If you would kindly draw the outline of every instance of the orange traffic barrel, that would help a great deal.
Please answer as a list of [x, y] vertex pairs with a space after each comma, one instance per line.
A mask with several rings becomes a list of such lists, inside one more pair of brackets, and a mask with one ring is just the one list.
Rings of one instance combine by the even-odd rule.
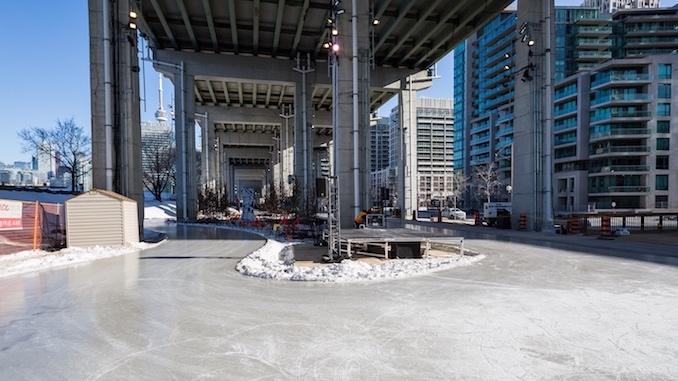
[[575, 234], [580, 234], [581, 230], [580, 229], [580, 224], [578, 215], [570, 218], [569, 222], [570, 222], [569, 227], [570, 233]]
[[526, 215], [525, 213], [521, 213], [519, 219], [519, 230], [526, 230], [527, 227], [526, 226], [527, 220]]
[[612, 239], [614, 238], [611, 232], [611, 220], [609, 216], [602, 216], [601, 219], [601, 229], [599, 239]]

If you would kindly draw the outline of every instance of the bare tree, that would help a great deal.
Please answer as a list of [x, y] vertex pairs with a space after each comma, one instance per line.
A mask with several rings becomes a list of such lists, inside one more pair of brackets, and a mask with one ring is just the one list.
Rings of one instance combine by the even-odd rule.
[[452, 187], [453, 207], [456, 208], [457, 206], [457, 199], [463, 196], [464, 192], [468, 188], [470, 179], [464, 175], [463, 171], [458, 170], [453, 172], [453, 182]]
[[492, 163], [476, 166], [474, 169], [474, 182], [476, 190], [476, 196], [480, 199], [486, 199], [487, 202], [491, 202], [491, 196], [495, 195], [500, 193], [500, 183], [498, 177], [498, 173], [496, 169], [496, 165], [493, 161]]
[[71, 190], [75, 191], [83, 176], [90, 171], [91, 166], [86, 164], [91, 161], [91, 139], [84, 132], [83, 127], [77, 125], [73, 117], [63, 121], [57, 120], [56, 126], [51, 129], [36, 127], [21, 130], [17, 135], [24, 141], [23, 152], [28, 153], [36, 152], [40, 154], [46, 155], [52, 159], [58, 160], [71, 176]]
[[172, 142], [173, 135], [171, 130], [155, 132], [142, 140], [142, 167], [145, 189], [152, 193], [156, 200], [162, 201], [162, 194], [175, 179], [175, 162], [176, 150]]

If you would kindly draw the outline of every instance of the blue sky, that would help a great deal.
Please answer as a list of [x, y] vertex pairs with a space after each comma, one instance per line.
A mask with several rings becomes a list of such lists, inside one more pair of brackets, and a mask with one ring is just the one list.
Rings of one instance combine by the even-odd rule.
[[[32, 0], [28, 3], [17, 1], [1, 0], [0, 5], [0, 24], [5, 32], [0, 41], [0, 72], [2, 76], [0, 84], [0, 162], [10, 164], [16, 161], [30, 161], [31, 154], [22, 152], [23, 142], [16, 136], [21, 129], [35, 127], [53, 128], [57, 121], [72, 118], [88, 132], [91, 128], [89, 69], [89, 37], [87, 0]], [[145, 65], [141, 73], [147, 85], [141, 87], [141, 97], [147, 101], [141, 103], [142, 121], [152, 121], [154, 113], [158, 106], [157, 75], [150, 65]], [[419, 95], [436, 98], [452, 96], [452, 56], [448, 55], [438, 64], [438, 74], [442, 77], [434, 81], [433, 86]], [[164, 80], [164, 105], [171, 104], [173, 88], [169, 80]], [[581, 0], [556, 0], [556, 5], [577, 5]], [[391, 101], [380, 113], [386, 116], [395, 103]], [[678, 0], [664, 0], [662, 6], [674, 6]]]

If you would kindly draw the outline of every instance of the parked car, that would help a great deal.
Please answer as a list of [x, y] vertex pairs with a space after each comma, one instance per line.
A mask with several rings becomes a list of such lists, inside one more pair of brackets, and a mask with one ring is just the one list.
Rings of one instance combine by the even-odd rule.
[[442, 209], [442, 216], [446, 218], [457, 220], [458, 219], [466, 219], [466, 212], [458, 208], [455, 208], [447, 207]]

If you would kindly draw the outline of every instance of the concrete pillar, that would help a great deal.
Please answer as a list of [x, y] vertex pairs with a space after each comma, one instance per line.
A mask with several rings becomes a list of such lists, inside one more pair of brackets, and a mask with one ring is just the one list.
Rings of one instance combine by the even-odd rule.
[[[518, 0], [517, 25], [518, 30], [525, 24], [528, 37], [535, 42], [531, 47], [521, 41], [519, 35], [516, 45], [516, 67], [519, 72], [516, 74], [515, 95], [515, 117], [513, 139], [513, 204], [512, 209], [514, 218], [522, 213], [527, 214], [527, 218], [531, 223], [528, 229], [539, 231], [552, 228], [552, 219], [548, 222], [551, 211], [546, 210], [551, 203], [544, 200], [552, 186], [548, 181], [554, 168], [550, 163], [550, 145], [547, 140], [553, 139], [549, 126], [547, 106], [553, 108], [552, 101], [549, 105], [546, 100], [554, 98], [547, 93], [553, 91], [547, 80], [549, 73], [554, 72], [546, 66], [554, 64], [551, 58], [552, 52], [547, 52], [547, 47], [553, 46], [547, 42], [547, 23], [552, 21], [547, 17], [549, 9], [553, 10], [553, 0], [546, 2], [539, 0]], [[529, 74], [532, 79], [523, 81], [525, 69], [530, 65]]]
[[313, 205], [312, 197], [314, 197], [315, 179], [312, 175], [313, 129], [312, 130], [313, 122], [312, 85], [315, 81], [315, 71], [310, 60], [310, 55], [303, 54], [299, 54], [297, 61], [297, 66], [293, 69], [299, 73], [299, 80], [295, 82], [294, 111], [294, 174], [300, 190], [299, 199], [299, 210], [303, 213], [312, 211], [308, 208]]
[[399, 205], [403, 218], [411, 218], [413, 214], [418, 208], [417, 201], [418, 197], [417, 176], [416, 137], [417, 136], [416, 121], [416, 92], [411, 88], [410, 75], [407, 80], [402, 82], [407, 86], [407, 90], [402, 91], [398, 94], [399, 116], [400, 144], [400, 157], [398, 173], [399, 189], [398, 195]]
[[176, 181], [177, 217], [178, 221], [187, 221], [194, 220], [197, 215], [197, 181], [195, 161], [196, 157], [195, 142], [195, 113], [193, 76], [187, 74], [185, 68], [174, 77], [174, 83], [176, 91], [175, 100], [175, 122], [176, 144]]
[[[351, 228], [355, 216], [360, 209], [368, 208], [369, 186], [364, 173], [366, 166], [364, 161], [366, 141], [362, 138], [361, 130], [369, 128], [369, 91], [369, 52], [370, 44], [369, 3], [362, 1], [343, 1], [340, 6], [346, 11], [337, 17], [340, 49], [338, 59], [337, 99], [335, 102], [337, 123], [335, 127], [335, 155], [334, 159], [335, 173], [338, 178], [340, 210], [340, 227]], [[354, 29], [357, 34], [357, 47], [352, 46]], [[356, 4], [355, 17], [352, 7]], [[354, 84], [358, 86], [356, 92]], [[355, 143], [356, 139], [358, 143], [357, 148]]]
[[[136, 43], [136, 31], [127, 28], [129, 21], [129, 2], [89, 0], [88, 4], [90, 24], [90, 59], [92, 154], [92, 184], [94, 188], [110, 190], [137, 201], [140, 236], [143, 236], [143, 212], [144, 208], [143, 183], [141, 160], [141, 140], [139, 98], [139, 68]], [[103, 3], [109, 6], [104, 12]], [[110, 80], [106, 81], [108, 71]], [[106, 14], [109, 20], [103, 20]]]

